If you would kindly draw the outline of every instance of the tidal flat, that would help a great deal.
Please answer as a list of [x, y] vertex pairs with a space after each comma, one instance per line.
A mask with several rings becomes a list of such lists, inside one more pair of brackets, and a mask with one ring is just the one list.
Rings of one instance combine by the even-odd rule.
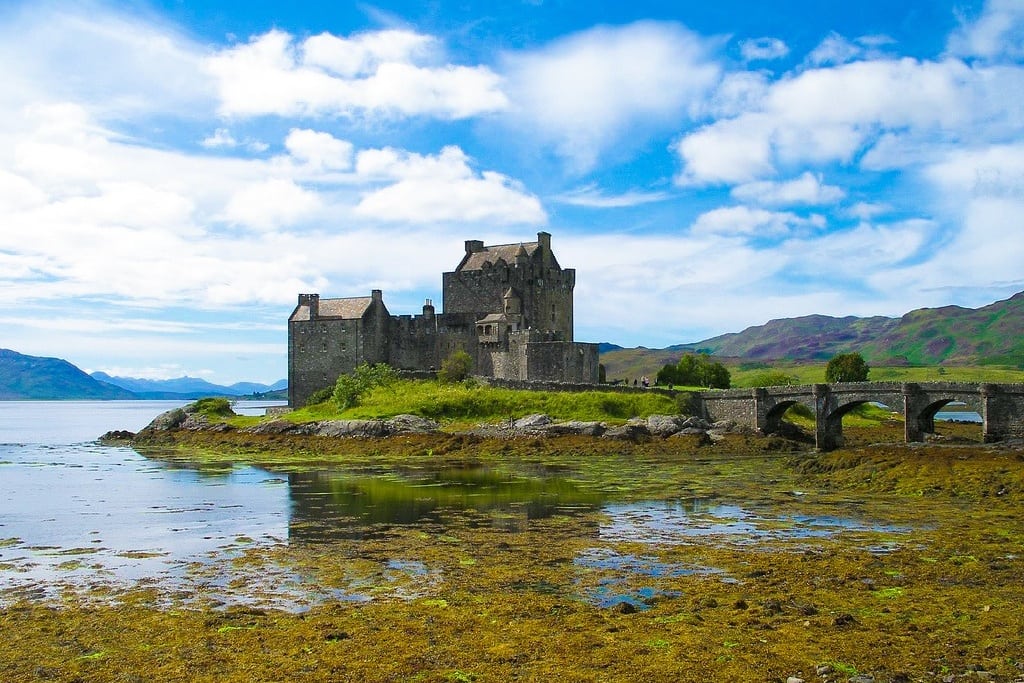
[[[895, 426], [847, 430], [847, 448], [824, 454], [784, 439], [734, 435], [709, 445], [685, 437], [634, 443], [579, 437], [496, 439], [444, 434], [365, 440], [175, 432], [135, 448], [154, 461], [213, 473], [254, 466], [288, 482], [292, 497], [287, 536], [270, 543], [240, 535], [208, 560], [188, 566], [188, 584], [141, 580], [117, 586], [87, 580], [0, 593], [0, 681], [110, 681], [708, 681], [939, 681], [1024, 679], [1024, 446], [972, 443], [977, 427], [949, 424], [945, 444], [902, 445]], [[77, 575], [89, 554], [70, 554]]]

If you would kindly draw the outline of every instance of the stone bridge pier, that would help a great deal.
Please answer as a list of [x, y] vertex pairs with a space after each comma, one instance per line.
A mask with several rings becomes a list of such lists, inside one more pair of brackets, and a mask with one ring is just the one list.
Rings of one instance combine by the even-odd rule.
[[700, 402], [705, 418], [714, 421], [726, 419], [750, 426], [765, 434], [778, 432], [785, 412], [794, 405], [801, 404], [815, 417], [815, 446], [824, 452], [843, 445], [842, 417], [858, 406], [870, 402], [888, 406], [893, 412], [902, 413], [905, 421], [905, 442], [923, 441], [925, 434], [935, 432], [934, 419], [937, 412], [950, 402], [961, 402], [982, 416], [982, 434], [985, 442], [999, 441], [1008, 438], [1024, 438], [1024, 384], [982, 384], [947, 382], [913, 383], [879, 382], [858, 382], [702, 392]]

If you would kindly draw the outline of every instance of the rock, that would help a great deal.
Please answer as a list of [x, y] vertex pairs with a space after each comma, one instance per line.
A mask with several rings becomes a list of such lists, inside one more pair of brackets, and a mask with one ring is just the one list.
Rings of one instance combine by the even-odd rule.
[[852, 615], [845, 613], [836, 616], [833, 620], [832, 624], [836, 627], [841, 627], [851, 625], [856, 623], [855, 619]]
[[631, 424], [627, 424], [610, 428], [603, 434], [603, 438], [626, 440], [638, 443], [650, 440], [651, 436], [650, 432], [645, 425]]
[[387, 420], [387, 427], [390, 433], [397, 434], [415, 433], [418, 434], [431, 433], [437, 431], [439, 427], [438, 423], [430, 419], [414, 415], [401, 414]]
[[135, 438], [135, 433], [125, 430], [113, 430], [107, 432], [100, 437], [99, 436], [99, 441], [106, 443], [127, 442]]
[[513, 424], [514, 428], [518, 430], [535, 430], [549, 425], [553, 422], [549, 416], [541, 414], [534, 414], [516, 420]]
[[383, 420], [333, 420], [320, 423], [316, 431], [316, 435], [332, 437], [374, 438], [388, 435], [388, 426]]
[[816, 675], [820, 677], [828, 675], [834, 672], [834, 667], [828, 664], [822, 664], [817, 666], [815, 671]]
[[731, 431], [735, 428], [737, 423], [733, 420], [720, 420], [710, 425], [710, 429], [725, 432]]
[[662, 415], [651, 415], [647, 420], [647, 427], [652, 435], [666, 438], [680, 431], [683, 427], [684, 420], [680, 416]]
[[626, 601], [621, 601], [615, 605], [615, 610], [621, 614], [633, 614], [638, 611], [636, 606], [630, 602]]
[[708, 429], [710, 425], [702, 418], [696, 416], [692, 416], [685, 419], [682, 423], [682, 428], [697, 429], [704, 430]]
[[188, 418], [188, 413], [182, 408], [175, 408], [159, 415], [151, 421], [145, 429], [152, 431], [166, 431], [179, 428]]
[[858, 674], [848, 679], [848, 683], [874, 683], [874, 676], [867, 674]]
[[283, 420], [271, 420], [247, 428], [243, 431], [247, 433], [273, 435], [293, 433], [301, 426], [295, 423]]
[[711, 429], [705, 432], [707, 436], [711, 441], [716, 442], [721, 441], [725, 439], [728, 432], [727, 430], [715, 429]]
[[791, 676], [786, 679], [786, 683], [804, 683], [804, 679], [795, 676]]
[[603, 423], [598, 422], [576, 421], [571, 421], [567, 422], [551, 424], [543, 429], [546, 433], [554, 435], [576, 435], [599, 436], [605, 433], [607, 426]]

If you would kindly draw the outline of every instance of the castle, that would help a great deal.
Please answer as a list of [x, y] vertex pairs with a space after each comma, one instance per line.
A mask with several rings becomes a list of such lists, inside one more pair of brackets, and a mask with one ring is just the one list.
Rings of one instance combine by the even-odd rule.
[[478, 240], [465, 241], [465, 255], [453, 272], [443, 273], [443, 313], [437, 313], [428, 298], [420, 315], [390, 315], [380, 290], [373, 290], [369, 297], [323, 299], [317, 294], [301, 294], [288, 322], [288, 369], [289, 405], [302, 406], [315, 391], [332, 386], [339, 375], [352, 371], [359, 363], [386, 363], [399, 370], [435, 370], [457, 350], [465, 350], [473, 359], [473, 375], [512, 380], [572, 382], [594, 384], [598, 382], [598, 344], [573, 342], [573, 294], [576, 270], [561, 268], [551, 249], [551, 235], [540, 231], [535, 242], [489, 246]]

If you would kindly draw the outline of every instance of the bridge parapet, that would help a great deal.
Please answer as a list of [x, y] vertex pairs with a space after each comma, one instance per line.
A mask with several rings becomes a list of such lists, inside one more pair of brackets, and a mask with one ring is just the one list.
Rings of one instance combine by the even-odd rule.
[[983, 384], [964, 382], [855, 382], [709, 391], [698, 394], [704, 418], [713, 421], [728, 419], [750, 426], [764, 433], [778, 431], [784, 412], [795, 403], [807, 406], [816, 419], [816, 444], [819, 450], [830, 450], [842, 444], [842, 417], [856, 406], [869, 402], [880, 403], [905, 416], [905, 438], [908, 442], [922, 440], [925, 433], [934, 432], [934, 415], [947, 403], [955, 401], [962, 402], [982, 416], [984, 441], [996, 441], [1008, 438], [1024, 438], [1024, 384]]

